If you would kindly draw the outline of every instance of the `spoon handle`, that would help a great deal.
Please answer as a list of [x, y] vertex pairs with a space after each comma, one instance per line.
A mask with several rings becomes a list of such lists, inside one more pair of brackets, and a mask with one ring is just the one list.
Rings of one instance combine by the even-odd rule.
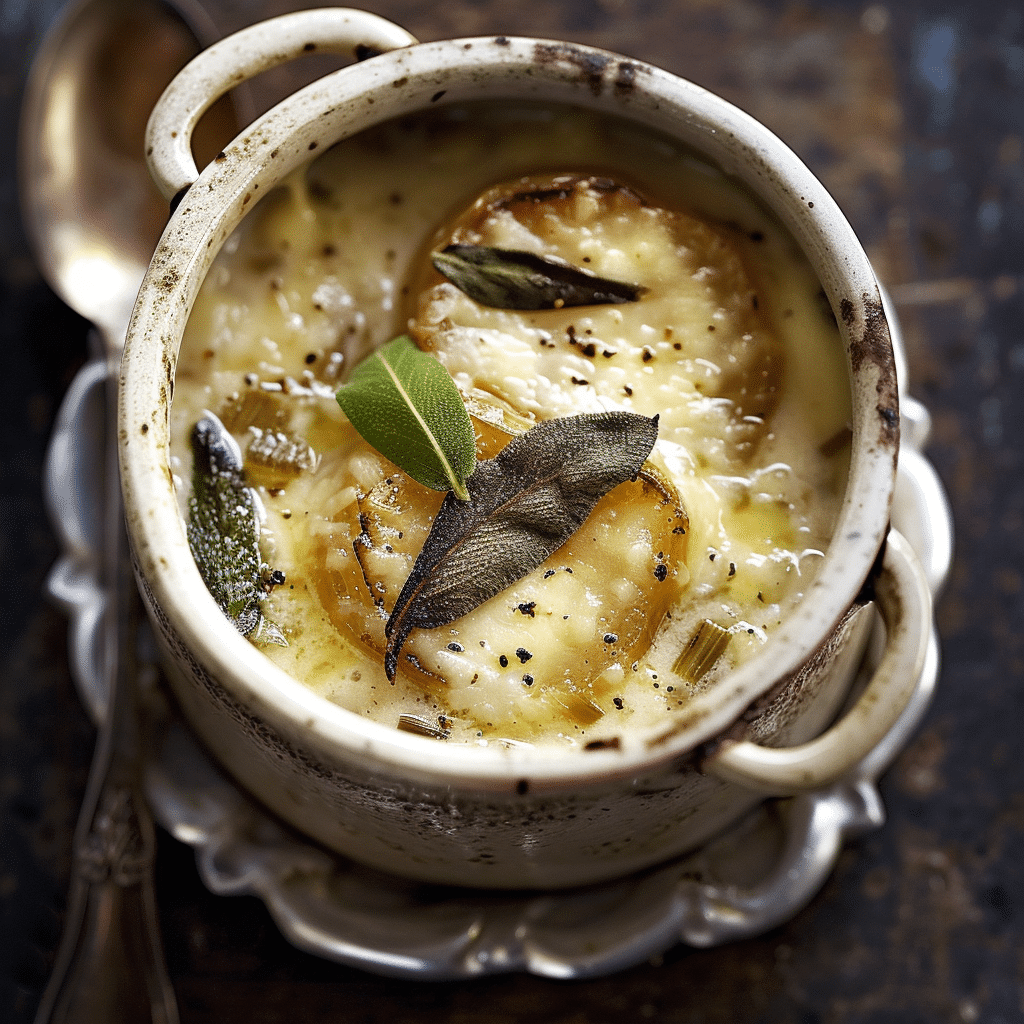
[[63, 935], [51, 976], [36, 1017], [36, 1024], [138, 1024], [178, 1024], [175, 996], [166, 972], [156, 908], [153, 875], [156, 846], [154, 824], [143, 792], [136, 648], [140, 606], [134, 582], [120, 496], [114, 429], [116, 376], [109, 373], [106, 397], [107, 447], [103, 494], [105, 498], [106, 604], [102, 627], [102, 660], [109, 688], [107, 710], [100, 722], [96, 746], [74, 840], [72, 874]]

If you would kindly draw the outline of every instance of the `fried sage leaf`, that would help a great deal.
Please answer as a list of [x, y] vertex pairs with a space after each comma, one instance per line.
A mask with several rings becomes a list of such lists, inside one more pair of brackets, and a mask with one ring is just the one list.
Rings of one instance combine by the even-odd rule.
[[467, 500], [466, 480], [476, 467], [474, 430], [462, 399], [449, 373], [435, 358], [419, 350], [409, 337], [402, 335], [378, 349], [356, 366], [348, 382], [337, 391], [337, 401], [354, 427], [365, 440], [421, 484], [439, 491], [452, 490], [461, 500]]
[[541, 256], [530, 252], [467, 244], [452, 244], [431, 256], [435, 269], [471, 298], [482, 305], [500, 309], [535, 310], [605, 304], [617, 304], [636, 301], [647, 291], [643, 286], [602, 278], [554, 256]]
[[262, 560], [259, 547], [260, 519], [257, 494], [245, 483], [240, 452], [234, 439], [214, 414], [206, 412], [192, 430], [193, 482], [187, 526], [187, 537], [192, 553], [206, 586], [223, 611], [241, 633], [260, 641], [288, 645], [278, 627], [263, 617], [261, 606], [269, 582], [278, 579]]
[[658, 419], [625, 412], [608, 412], [545, 420], [512, 440], [495, 458], [481, 461], [468, 483], [470, 498], [464, 503], [447, 494], [411, 573], [401, 591], [386, 626], [385, 672], [393, 680], [401, 647], [414, 628], [437, 628], [461, 617], [534, 570], [581, 526], [595, 505], [613, 487], [637, 476], [656, 439]]

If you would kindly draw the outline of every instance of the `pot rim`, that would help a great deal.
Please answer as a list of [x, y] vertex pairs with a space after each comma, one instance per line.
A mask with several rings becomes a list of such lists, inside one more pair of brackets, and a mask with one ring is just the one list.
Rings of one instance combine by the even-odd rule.
[[[596, 48], [525, 37], [489, 37], [428, 42], [388, 52], [330, 74], [288, 97], [242, 132], [181, 198], [154, 254], [131, 319], [120, 380], [119, 426], [122, 485], [130, 539], [143, 589], [205, 670], [237, 700], [289, 735], [306, 733], [311, 747], [407, 778], [429, 779], [481, 790], [504, 789], [525, 775], [542, 788], [584, 785], [653, 769], [667, 760], [686, 757], [731, 726], [749, 706], [798, 669], [827, 636], [864, 585], [886, 537], [899, 441], [895, 362], [879, 288], [867, 256], [836, 203], [796, 155], [761, 123], [709, 91], [651, 65]], [[668, 133], [689, 145], [756, 194], [789, 229], [809, 259], [836, 315], [847, 356], [853, 399], [853, 448], [847, 490], [835, 531], [813, 585], [759, 654], [693, 701], [661, 734], [626, 734], [619, 749], [592, 751], [451, 744], [439, 759], [437, 741], [365, 719], [319, 696], [280, 669], [237, 631], [211, 598], [192, 559], [175, 495], [169, 458], [169, 407], [178, 347], [201, 282], [220, 247], [248, 211], [285, 175], [340, 139], [395, 116], [432, 107], [443, 95], [444, 103], [486, 98], [541, 99], [607, 111]]]

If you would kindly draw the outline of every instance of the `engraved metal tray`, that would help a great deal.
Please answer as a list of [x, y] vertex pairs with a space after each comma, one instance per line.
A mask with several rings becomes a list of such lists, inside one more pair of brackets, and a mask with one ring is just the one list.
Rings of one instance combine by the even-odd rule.
[[[817, 793], [767, 802], [702, 849], [662, 866], [612, 882], [556, 893], [499, 893], [425, 885], [385, 875], [328, 852], [280, 822], [217, 767], [167, 700], [152, 650], [144, 651], [141, 683], [149, 712], [147, 791], [157, 820], [176, 838], [194, 848], [200, 875], [216, 894], [253, 894], [262, 899], [289, 942], [311, 953], [380, 974], [445, 980], [513, 970], [560, 978], [580, 978], [610, 973], [646, 960], [680, 943], [702, 948], [760, 934], [789, 919], [819, 892], [848, 837], [882, 826], [886, 817], [876, 782], [905, 744], [928, 707], [939, 671], [938, 645], [933, 625], [926, 663], [910, 704], [884, 741], [844, 781]], [[107, 697], [98, 668], [98, 627], [105, 599], [99, 572], [101, 558], [103, 365], [95, 361], [82, 368], [64, 400], [47, 457], [45, 493], [63, 553], [48, 578], [48, 591], [68, 612], [71, 670], [82, 700], [95, 722], [106, 713]], [[952, 556], [952, 521], [944, 489], [923, 451], [931, 424], [926, 408], [905, 394], [901, 399], [902, 438], [893, 522], [919, 553], [933, 594], [943, 587]], [[881, 639], [875, 636], [862, 668], [867, 673], [878, 656]], [[903, 343], [894, 329], [898, 367], [905, 372]]]

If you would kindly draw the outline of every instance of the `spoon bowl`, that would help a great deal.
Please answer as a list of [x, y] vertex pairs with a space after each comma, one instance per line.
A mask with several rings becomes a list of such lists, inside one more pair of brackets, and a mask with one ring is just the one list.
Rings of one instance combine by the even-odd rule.
[[[51, 287], [71, 307], [99, 328], [106, 342], [120, 349], [137, 291], [167, 217], [167, 206], [152, 182], [145, 161], [144, 132], [150, 110], [166, 84], [215, 32], [207, 13], [189, 0], [172, 5], [162, 0], [80, 0], [68, 7], [48, 34], [34, 61], [23, 108], [20, 144], [21, 193], [24, 223], [41, 269]], [[232, 138], [234, 117], [230, 103], [223, 100], [204, 120], [195, 141], [197, 151], [214, 156], [216, 142]]]

